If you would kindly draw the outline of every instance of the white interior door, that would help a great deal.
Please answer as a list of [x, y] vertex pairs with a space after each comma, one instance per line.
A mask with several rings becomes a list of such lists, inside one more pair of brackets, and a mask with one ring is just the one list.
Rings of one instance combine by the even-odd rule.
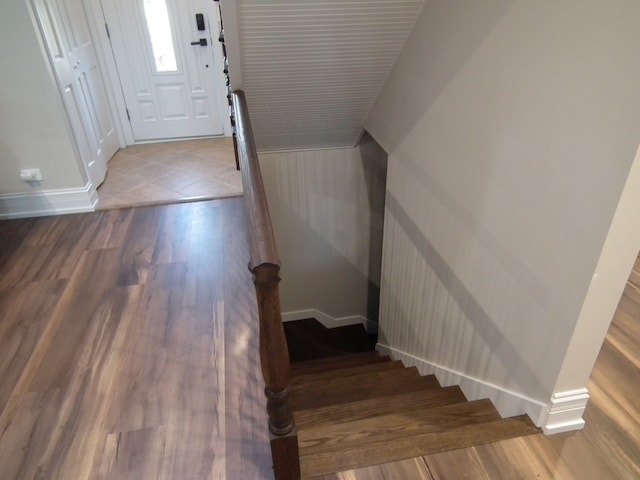
[[78, 148], [92, 184], [96, 189], [104, 180], [107, 168], [107, 162], [119, 148], [119, 143], [107, 97], [88, 23], [86, 13], [82, 0], [33, 0], [34, 7], [65, 107]]
[[102, 0], [104, 14], [109, 28], [111, 44], [135, 141], [219, 135], [224, 134], [224, 119], [226, 102], [223, 83], [221, 49], [217, 40], [218, 13], [212, 0]]

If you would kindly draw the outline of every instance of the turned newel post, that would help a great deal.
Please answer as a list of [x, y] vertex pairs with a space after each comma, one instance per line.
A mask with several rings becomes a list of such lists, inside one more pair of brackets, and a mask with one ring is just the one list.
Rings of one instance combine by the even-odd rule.
[[300, 480], [299, 456], [296, 429], [290, 402], [289, 374], [290, 370], [288, 349], [281, 316], [279, 290], [279, 265], [272, 263], [263, 263], [251, 269], [256, 292], [259, 318], [261, 367], [265, 383], [265, 393], [267, 400], [267, 411], [274, 472], [276, 480]]
[[252, 269], [258, 304], [260, 327], [260, 352], [262, 372], [265, 382], [265, 394], [267, 398], [267, 408], [270, 432], [276, 436], [283, 436], [289, 434], [294, 428], [294, 422], [289, 400], [289, 355], [281, 317], [278, 283], [280, 281], [278, 265], [270, 264], [262, 264]]

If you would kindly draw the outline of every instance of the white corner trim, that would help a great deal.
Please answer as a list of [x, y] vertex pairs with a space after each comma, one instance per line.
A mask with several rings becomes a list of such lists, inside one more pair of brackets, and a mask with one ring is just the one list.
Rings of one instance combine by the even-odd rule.
[[0, 219], [9, 219], [44, 216], [88, 212], [93, 212], [98, 199], [97, 193], [90, 182], [85, 187], [53, 190], [36, 190], [29, 192], [10, 194], [0, 194]]
[[390, 355], [394, 360], [402, 360], [405, 366], [415, 366], [422, 375], [434, 374], [442, 386], [458, 385], [469, 400], [475, 400], [487, 398], [491, 400], [501, 416], [505, 418], [524, 414], [528, 415], [536, 426], [542, 427], [540, 422], [547, 407], [545, 403], [519, 393], [448, 368], [420, 358], [408, 353], [378, 342], [375, 349], [382, 354]]
[[374, 322], [361, 315], [357, 315], [341, 317], [334, 317], [324, 312], [317, 309], [304, 309], [306, 310], [291, 311], [282, 313], [282, 318], [283, 322], [314, 318], [327, 328], [336, 328], [349, 325], [362, 324], [368, 333], [375, 333], [377, 330], [377, 324]]
[[587, 388], [554, 393], [541, 418], [541, 426], [545, 434], [551, 435], [552, 434], [578, 430], [584, 428], [585, 423], [582, 417], [587, 404], [590, 397]]

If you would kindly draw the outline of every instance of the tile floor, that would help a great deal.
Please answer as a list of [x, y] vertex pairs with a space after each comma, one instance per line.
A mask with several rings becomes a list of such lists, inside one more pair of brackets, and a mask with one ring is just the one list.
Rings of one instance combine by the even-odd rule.
[[236, 170], [232, 138], [219, 138], [190, 140], [137, 145], [128, 147], [117, 152], [109, 162], [106, 180], [98, 189], [98, 210], [136, 206], [172, 203], [242, 195], [242, 186], [240, 172]]

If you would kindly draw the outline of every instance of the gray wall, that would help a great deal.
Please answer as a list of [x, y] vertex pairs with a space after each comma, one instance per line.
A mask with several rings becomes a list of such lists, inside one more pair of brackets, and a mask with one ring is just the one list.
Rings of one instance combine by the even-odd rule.
[[542, 406], [549, 402], [640, 138], [640, 66], [639, 4], [634, 1], [461, 1], [435, 0], [427, 2], [397, 63], [367, 121], [366, 127], [389, 154], [388, 187], [385, 223], [380, 330], [380, 344], [446, 377], [469, 380], [468, 384], [483, 385], [496, 396], [505, 395], [515, 411], [526, 407], [512, 404], [513, 398]]
[[363, 148], [340, 149], [260, 154], [260, 162], [282, 264], [281, 296], [283, 313], [318, 310], [334, 320], [348, 318], [350, 323], [366, 319], [375, 320], [376, 284], [379, 280], [384, 192], [385, 154], [372, 139], [368, 139]]
[[[5, 0], [0, 7], [0, 94], [0, 194], [32, 193], [36, 190], [77, 188], [85, 185], [84, 173], [76, 156], [63, 107], [43, 53], [26, 0]], [[41, 185], [33, 187], [19, 180], [20, 168], [41, 168], [44, 180]]]

